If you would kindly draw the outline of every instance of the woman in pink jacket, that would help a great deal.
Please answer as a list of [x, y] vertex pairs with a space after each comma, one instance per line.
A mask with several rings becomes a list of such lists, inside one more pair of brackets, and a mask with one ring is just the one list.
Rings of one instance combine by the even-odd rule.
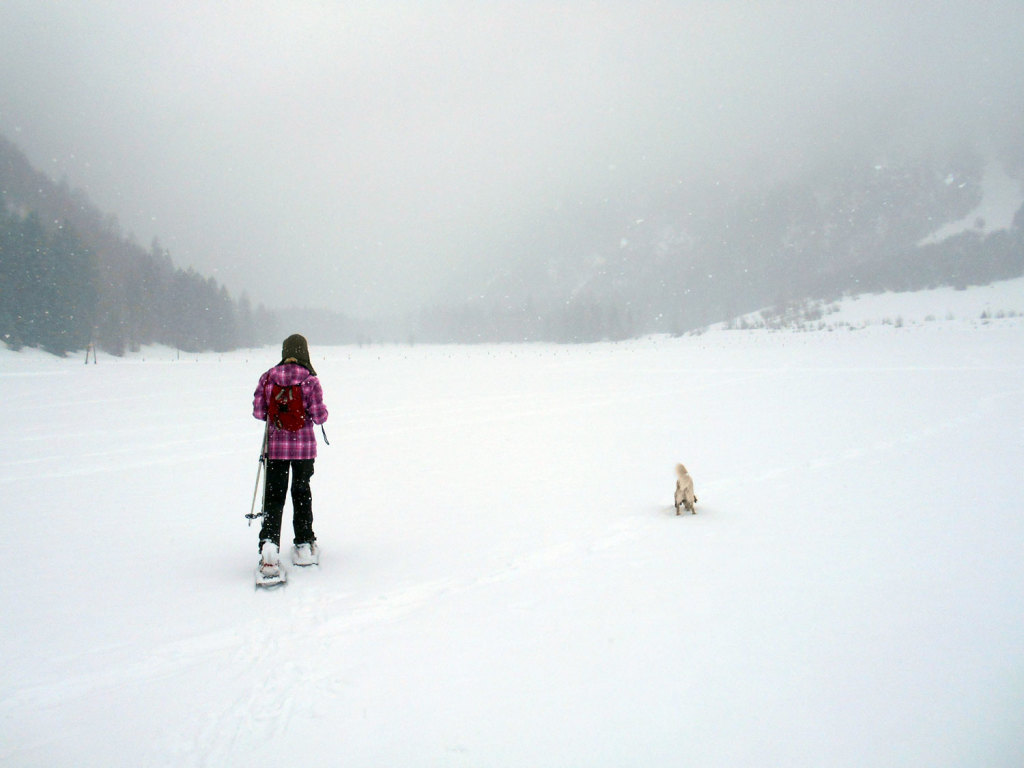
[[[314, 424], [323, 424], [328, 417], [320, 383], [311, 363], [306, 338], [295, 333], [282, 343], [282, 361], [262, 375], [254, 393], [253, 417], [268, 422], [265, 442], [266, 478], [263, 515], [259, 541], [261, 557], [259, 570], [266, 578], [279, 575], [279, 553], [282, 518], [290, 470], [294, 541], [293, 559], [298, 564], [309, 564], [317, 561], [318, 553], [313, 526], [312, 503], [310, 484], [317, 452]], [[292, 400], [291, 416], [282, 412], [282, 403]]]

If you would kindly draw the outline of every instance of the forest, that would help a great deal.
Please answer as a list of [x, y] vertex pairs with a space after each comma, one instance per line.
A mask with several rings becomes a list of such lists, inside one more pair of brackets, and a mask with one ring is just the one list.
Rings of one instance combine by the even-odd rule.
[[223, 351], [262, 344], [276, 337], [276, 316], [262, 305], [253, 308], [245, 293], [236, 300], [223, 285], [190, 269], [176, 267], [169, 252], [156, 241], [146, 250], [120, 231], [115, 218], [102, 215], [80, 191], [70, 189], [66, 182], [56, 183], [33, 169], [15, 146], [0, 138], [0, 336], [9, 348], [38, 347], [58, 355], [93, 347], [118, 356], [147, 344], [162, 344], [189, 352], [208, 350]]
[[[35, 171], [14, 146], [0, 139], [0, 336], [10, 348], [40, 347], [60, 355], [92, 345], [117, 356], [149, 344], [164, 344], [185, 351], [219, 351], [275, 343], [283, 332], [304, 332], [318, 344], [407, 343], [459, 343], [549, 341], [571, 343], [626, 339], [654, 333], [683, 334], [760, 310], [784, 314], [787, 306], [865, 293], [986, 284], [1024, 274], [1024, 206], [999, 226], [969, 218], [986, 197], [984, 178], [991, 162], [972, 150], [951, 151], [882, 165], [861, 161], [831, 168], [827, 174], [742, 190], [705, 187], [625, 190], [607, 199], [601, 208], [536, 221], [531, 253], [492, 254], [486, 269], [461, 276], [463, 287], [428, 305], [371, 317], [351, 317], [344, 306], [255, 308], [244, 293], [237, 299], [215, 279], [175, 265], [171, 254], [155, 239], [147, 250], [122, 233], [114, 216], [100, 214], [84, 194]], [[965, 219], [967, 223], [952, 234], [932, 237], [944, 227]], [[1024, 162], [1003, 163], [1019, 179]], [[289, 318], [290, 328], [279, 328], [278, 315]]]

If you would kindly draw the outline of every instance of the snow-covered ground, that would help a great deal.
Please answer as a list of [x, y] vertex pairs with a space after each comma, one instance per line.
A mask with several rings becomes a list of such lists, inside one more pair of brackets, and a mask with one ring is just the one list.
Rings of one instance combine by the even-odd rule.
[[956, 320], [959, 324], [984, 325], [1010, 318], [1024, 316], [1024, 277], [988, 285], [962, 290], [948, 287], [903, 294], [867, 294], [841, 302], [836, 313], [827, 315], [826, 322], [835, 325], [842, 323], [852, 327], [861, 328], [875, 325], [898, 324], [905, 325], [938, 324], [941, 328]]
[[863, 330], [878, 326], [913, 326], [937, 324], [937, 328], [971, 326], [985, 326], [1024, 316], [1024, 277], [984, 286], [975, 286], [967, 290], [946, 287], [910, 293], [863, 294], [829, 304], [821, 302], [806, 302], [795, 307], [764, 309], [712, 326], [710, 330], [772, 328], [778, 330]]
[[[0, 427], [4, 575], [0, 616], [0, 764], [7, 766], [1020, 766], [1024, 759], [1024, 291], [1016, 282], [948, 294], [953, 302], [999, 290], [996, 309], [1021, 313], [981, 324], [972, 311], [915, 296], [864, 297], [841, 310], [893, 317], [925, 311], [934, 320], [845, 332], [728, 332], [587, 346], [372, 347], [312, 349], [332, 416], [313, 482], [316, 527], [324, 555], [320, 569], [298, 571], [276, 592], [253, 590], [257, 528], [246, 527], [262, 431], [250, 415], [252, 389], [276, 350], [182, 357], [162, 348], [94, 365], [31, 351], [0, 351], [0, 390], [8, 406]], [[675, 462], [684, 461], [696, 481], [699, 515], [676, 517], [671, 505]]]

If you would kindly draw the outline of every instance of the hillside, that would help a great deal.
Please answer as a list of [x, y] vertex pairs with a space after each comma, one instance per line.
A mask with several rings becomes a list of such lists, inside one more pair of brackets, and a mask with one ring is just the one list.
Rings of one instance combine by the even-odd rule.
[[678, 178], [659, 189], [612, 190], [600, 209], [565, 209], [545, 214], [536, 221], [535, 248], [466, 287], [461, 310], [441, 306], [424, 324], [423, 336], [439, 340], [453, 328], [462, 329], [466, 340], [518, 338], [565, 341], [627, 338], [654, 332], [682, 333], [767, 307], [887, 290], [907, 291], [946, 286], [982, 285], [1024, 274], [1024, 188], [1021, 183], [1023, 164], [1011, 160], [993, 161], [965, 149], [920, 157], [907, 156], [883, 162], [858, 159], [758, 185], [705, 184]]
[[[374, 340], [471, 343], [521, 341], [581, 342], [635, 338], [654, 333], [682, 334], [757, 312], [780, 318], [810, 304], [827, 305], [844, 296], [872, 292], [983, 285], [1024, 275], [1024, 162], [988, 158], [964, 148], [882, 161], [855, 158], [828, 168], [807, 169], [784, 178], [713, 183], [674, 178], [655, 185], [609, 187], [601, 205], [579, 203], [541, 212], [508, 237], [509, 251], [484, 254], [475, 270], [456, 274], [439, 304], [398, 315], [352, 319], [342, 307], [253, 308], [244, 294], [237, 300], [213, 279], [174, 266], [170, 253], [155, 241], [147, 251], [120, 231], [115, 217], [97, 212], [84, 194], [33, 170], [13, 145], [0, 139], [0, 190], [6, 246], [0, 276], [10, 300], [0, 316], [7, 344], [38, 346], [61, 352], [93, 342], [114, 353], [160, 342], [187, 350], [226, 350], [275, 340], [278, 313], [324, 343], [370, 342]], [[38, 252], [52, 254], [40, 268]], [[75, 265], [58, 275], [53, 265]]]
[[9, 347], [39, 347], [60, 355], [92, 345], [118, 355], [146, 344], [161, 343], [187, 351], [228, 350], [268, 340], [275, 332], [273, 315], [261, 306], [253, 309], [244, 295], [237, 300], [214, 279], [174, 265], [170, 254], [155, 241], [147, 250], [136, 244], [132, 235], [122, 233], [113, 214], [100, 213], [82, 190], [71, 189], [64, 179], [58, 184], [31, 166], [19, 149], [0, 136], [0, 295], [4, 299], [0, 314], [0, 336]]

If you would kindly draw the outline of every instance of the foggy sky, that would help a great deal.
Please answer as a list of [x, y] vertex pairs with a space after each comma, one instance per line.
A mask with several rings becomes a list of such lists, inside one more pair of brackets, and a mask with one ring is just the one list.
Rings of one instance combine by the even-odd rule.
[[961, 135], [1000, 147], [1024, 132], [1024, 1], [797, 2], [390, 2], [143, 0], [4, 0], [0, 5], [0, 131], [48, 175], [82, 189], [145, 247], [157, 236], [179, 266], [191, 266], [269, 306], [310, 305], [367, 315], [409, 308], [434, 299], [461, 276], [522, 255], [536, 220], [566, 208], [595, 205], [622, 186], [722, 178], [741, 181], [748, 172], [793, 173], [856, 146], [873, 153], [905, 151]]

